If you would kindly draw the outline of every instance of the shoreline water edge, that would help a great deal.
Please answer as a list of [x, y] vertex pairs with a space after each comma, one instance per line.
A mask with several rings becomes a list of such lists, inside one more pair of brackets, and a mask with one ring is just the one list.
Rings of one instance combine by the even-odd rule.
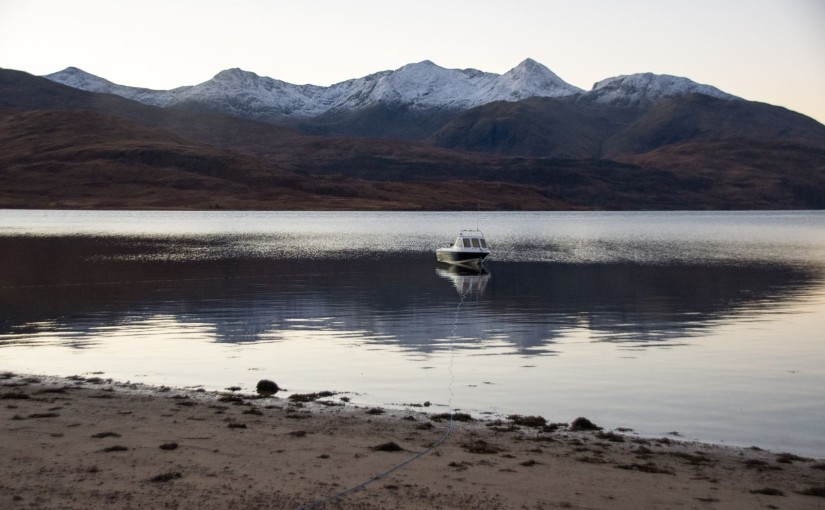
[[291, 395], [286, 398], [241, 393], [233, 388], [218, 392], [137, 385], [94, 376], [64, 378], [6, 373], [0, 374], [0, 506], [11, 509], [162, 508], [452, 508], [706, 508], [825, 508], [825, 461], [792, 454], [683, 441], [673, 436], [647, 439], [626, 428], [607, 429], [578, 418], [568, 423], [548, 423], [543, 417], [511, 415], [505, 419], [479, 420], [461, 412], [429, 414], [416, 407], [399, 410], [355, 407], [333, 391]]

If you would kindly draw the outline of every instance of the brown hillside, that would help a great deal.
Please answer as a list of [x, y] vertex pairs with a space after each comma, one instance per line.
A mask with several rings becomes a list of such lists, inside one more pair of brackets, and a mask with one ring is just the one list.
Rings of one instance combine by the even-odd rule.
[[172, 134], [143, 127], [127, 120], [86, 111], [65, 112], [43, 111], [13, 112], [4, 110], [0, 114], [0, 207], [17, 208], [204, 209], [216, 208], [235, 209], [465, 209], [477, 207], [512, 209], [525, 208], [544, 209], [567, 208], [570, 204], [555, 202], [527, 186], [487, 183], [475, 187], [459, 181], [440, 183], [380, 183], [348, 178], [322, 178], [303, 176], [239, 153], [187, 141]]
[[791, 143], [773, 143], [738, 140], [704, 141], [670, 145], [643, 154], [623, 156], [618, 159], [626, 162], [669, 171], [684, 176], [690, 176], [711, 183], [706, 192], [708, 201], [718, 203], [726, 200], [746, 208], [765, 209], [776, 203], [794, 204], [799, 208], [820, 209], [825, 207], [825, 149], [803, 146]]

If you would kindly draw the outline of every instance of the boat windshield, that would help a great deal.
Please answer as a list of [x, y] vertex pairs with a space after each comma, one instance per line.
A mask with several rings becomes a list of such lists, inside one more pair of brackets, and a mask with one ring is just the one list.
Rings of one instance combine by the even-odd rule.
[[487, 245], [485, 239], [482, 238], [479, 240], [482, 248], [487, 248]]
[[471, 247], [470, 239], [465, 238], [463, 239], [462, 239], [464, 248], [468, 248]]
[[480, 247], [479, 239], [478, 238], [474, 238], [473, 237], [472, 242], [473, 247], [478, 248]]

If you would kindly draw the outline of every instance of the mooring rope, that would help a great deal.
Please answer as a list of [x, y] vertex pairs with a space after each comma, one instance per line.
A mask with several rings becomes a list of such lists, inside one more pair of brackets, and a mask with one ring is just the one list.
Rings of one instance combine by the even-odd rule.
[[398, 470], [432, 451], [442, 444], [449, 436], [453, 430], [454, 420], [454, 410], [452, 404], [454, 395], [453, 391], [454, 375], [453, 371], [454, 353], [454, 342], [457, 337], [457, 329], [459, 313], [463, 304], [466, 292], [459, 292], [460, 298], [454, 314], [453, 328], [449, 340], [449, 346], [450, 358], [448, 369], [450, 377], [448, 388], [449, 392], [449, 399], [448, 403], [449, 413], [449, 423], [447, 428], [443, 435], [434, 443], [425, 449], [415, 454], [403, 461], [353, 486], [328, 496], [306, 504], [296, 507], [296, 510], [304, 510], [319, 506], [364, 488], [368, 485]]

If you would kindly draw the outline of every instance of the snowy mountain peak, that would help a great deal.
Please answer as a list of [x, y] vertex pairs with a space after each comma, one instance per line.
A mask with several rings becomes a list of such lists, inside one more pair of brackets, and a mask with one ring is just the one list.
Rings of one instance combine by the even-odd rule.
[[528, 58], [500, 77], [498, 86], [500, 91], [507, 94], [511, 100], [518, 100], [533, 96], [552, 97], [560, 97], [581, 94], [582, 90], [565, 82], [548, 68], [532, 59]]
[[66, 69], [44, 76], [52, 81], [75, 88], [95, 92], [111, 93], [111, 89], [116, 86], [114, 83], [84, 71], [76, 67], [67, 67]]
[[219, 72], [211, 79], [192, 88], [188, 95], [197, 94], [198, 91], [211, 90], [231, 95], [235, 93], [246, 93], [252, 90], [263, 88], [271, 88], [277, 84], [283, 84], [283, 82], [270, 78], [261, 76], [253, 72], [244, 70], [239, 68], [231, 68]]
[[231, 68], [219, 72], [211, 79], [217, 81], [248, 81], [262, 78], [255, 73], [250, 71], [246, 71], [240, 68]]
[[544, 66], [531, 58], [527, 58], [521, 62], [513, 68], [513, 71], [518, 70], [522, 70], [525, 72], [531, 72], [537, 69], [544, 70], [549, 70]]
[[430, 60], [425, 60], [420, 62], [407, 64], [401, 67], [398, 71], [413, 69], [434, 69], [432, 68], [441, 69], [445, 69], [436, 64]]
[[163, 107], [169, 105], [177, 95], [191, 87], [182, 87], [167, 91], [158, 91], [149, 89], [119, 85], [75, 67], [67, 67], [66, 69], [44, 76], [49, 80], [75, 88], [92, 92], [113, 94], [149, 105]]
[[367, 103], [399, 103], [415, 109], [430, 108], [467, 108], [478, 105], [470, 98], [498, 75], [471, 69], [447, 69], [426, 60], [415, 64], [409, 64], [380, 76], [368, 96], [363, 96]]
[[687, 78], [668, 75], [659, 75], [651, 73], [638, 73], [640, 74], [624, 75], [610, 78], [597, 82], [589, 94], [596, 98], [600, 102], [620, 102], [630, 104], [653, 101], [658, 99], [695, 93], [702, 94], [721, 99], [739, 99], [734, 96], [709, 85], [697, 83]]

